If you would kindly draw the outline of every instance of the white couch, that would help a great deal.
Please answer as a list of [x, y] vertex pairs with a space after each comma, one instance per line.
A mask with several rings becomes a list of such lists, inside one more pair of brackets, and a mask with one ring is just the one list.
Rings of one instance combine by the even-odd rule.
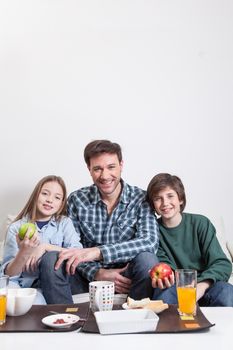
[[[207, 215], [215, 226], [217, 231], [217, 236], [222, 248], [229, 260], [233, 262], [233, 244], [229, 241], [227, 241], [225, 231], [223, 218], [220, 216]], [[1, 264], [3, 254], [4, 242], [6, 232], [7, 228], [14, 218], [14, 216], [12, 215], [8, 215], [4, 225], [2, 227], [0, 231], [0, 262]], [[229, 281], [229, 282], [233, 284], [233, 272]], [[77, 300], [79, 296], [74, 296], [75, 300]], [[84, 300], [85, 298], [86, 300], [87, 296], [85, 293]], [[82, 296], [79, 297], [83, 298]]]

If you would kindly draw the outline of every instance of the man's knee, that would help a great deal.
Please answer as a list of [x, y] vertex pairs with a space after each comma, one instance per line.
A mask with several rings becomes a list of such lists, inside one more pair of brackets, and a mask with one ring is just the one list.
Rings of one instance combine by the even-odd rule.
[[154, 253], [146, 252], [140, 252], [133, 260], [133, 262], [139, 266], [143, 267], [141, 268], [146, 268], [150, 269], [152, 267], [157, 263], [158, 263], [158, 259], [156, 255]]
[[40, 263], [40, 270], [47, 271], [55, 270], [54, 269], [54, 267], [57, 261], [58, 257], [58, 252], [56, 251], [52, 251], [50, 252], [46, 252], [43, 256]]
[[134, 275], [140, 276], [143, 277], [144, 275], [144, 278], [149, 276], [148, 272], [158, 261], [158, 260], [155, 254], [148, 252], [141, 252], [143, 253], [139, 253], [131, 262], [129, 266], [129, 271]]

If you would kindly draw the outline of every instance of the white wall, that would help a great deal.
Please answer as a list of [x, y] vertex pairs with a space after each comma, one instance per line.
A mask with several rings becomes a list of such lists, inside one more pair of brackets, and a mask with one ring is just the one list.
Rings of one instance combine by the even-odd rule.
[[0, 224], [4, 221], [7, 213], [17, 213], [21, 209], [38, 180], [42, 177], [52, 173], [60, 175], [65, 179], [69, 191], [92, 183], [83, 160], [83, 149], [88, 142], [97, 138], [106, 138], [120, 143], [123, 149], [125, 164], [123, 178], [129, 183], [145, 188], [152, 177], [159, 172], [169, 172], [180, 176], [185, 184], [188, 200], [186, 211], [202, 213], [219, 213], [224, 219], [228, 237], [233, 239], [233, 231], [231, 226], [233, 190], [232, 185], [233, 173], [232, 160], [233, 140], [232, 136], [233, 50], [233, 2], [229, 0], [37, 0], [0, 1], [0, 106], [1, 126], [0, 149], [1, 168], [0, 173]]

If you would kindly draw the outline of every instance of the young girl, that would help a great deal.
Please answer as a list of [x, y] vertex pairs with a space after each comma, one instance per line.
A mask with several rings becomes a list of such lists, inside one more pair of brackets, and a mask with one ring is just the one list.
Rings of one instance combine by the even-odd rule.
[[[151, 206], [156, 212], [160, 216], [158, 220], [160, 235], [160, 242], [157, 254], [159, 260], [168, 264], [173, 270], [178, 269], [193, 269], [197, 270], [198, 283], [197, 284], [197, 300], [200, 306], [233, 306], [233, 286], [227, 282], [231, 274], [232, 269], [232, 265], [223, 252], [216, 236], [216, 231], [209, 219], [202, 215], [186, 213], [183, 212], [186, 204], [186, 197], [184, 187], [179, 177], [165, 173], [161, 173], [153, 177], [148, 186], [147, 193], [147, 198]], [[169, 304], [177, 304], [177, 300], [176, 289], [174, 283], [174, 274], [171, 277], [164, 280], [152, 280], [152, 284], [154, 291], [153, 299], [160, 299]]]
[[[82, 248], [79, 235], [76, 231], [70, 218], [66, 217], [66, 211], [67, 193], [65, 184], [61, 177], [50, 175], [41, 179], [36, 186], [25, 206], [8, 229], [6, 239], [4, 250], [4, 255], [2, 269], [3, 273], [10, 276], [10, 287], [39, 287], [40, 284], [39, 267], [40, 260], [43, 254], [49, 251], [60, 251], [72, 247]], [[36, 224], [36, 231], [31, 239], [29, 236], [32, 229], [28, 229], [23, 240], [19, 239], [19, 230], [22, 224], [28, 222]], [[38, 291], [35, 304], [45, 303], [43, 296]]]

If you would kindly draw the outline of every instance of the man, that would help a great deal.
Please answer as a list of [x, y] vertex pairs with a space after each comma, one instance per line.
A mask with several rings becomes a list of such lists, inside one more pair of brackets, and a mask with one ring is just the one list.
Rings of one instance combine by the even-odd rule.
[[158, 244], [158, 232], [156, 218], [145, 199], [145, 192], [139, 188], [126, 184], [121, 178], [123, 163], [121, 149], [119, 145], [106, 140], [97, 140], [88, 144], [84, 151], [84, 157], [94, 183], [93, 185], [73, 192], [68, 199], [68, 213], [72, 220], [76, 230], [80, 235], [84, 249], [75, 248], [62, 251], [57, 258], [56, 251], [45, 254], [41, 262], [41, 277], [42, 289], [47, 303], [72, 303], [72, 293], [79, 293], [88, 291], [88, 282], [95, 280], [107, 280], [115, 282], [115, 289], [117, 293], [128, 293], [133, 298], [138, 299], [152, 296], [152, 288], [148, 270], [158, 262], [156, 255]]

